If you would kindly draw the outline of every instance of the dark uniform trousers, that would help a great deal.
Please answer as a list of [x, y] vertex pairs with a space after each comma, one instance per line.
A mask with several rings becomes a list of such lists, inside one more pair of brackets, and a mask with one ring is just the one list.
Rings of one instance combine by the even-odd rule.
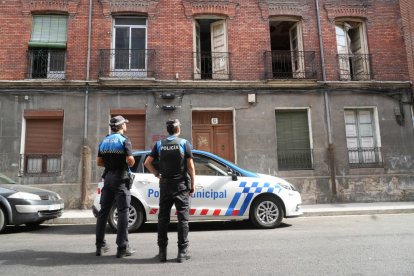
[[189, 241], [188, 242], [189, 222], [189, 192], [186, 187], [187, 185], [184, 181], [177, 183], [171, 182], [167, 179], [160, 179], [160, 193], [159, 206], [160, 208], [158, 218], [158, 247], [166, 247], [168, 244], [168, 227], [170, 220], [170, 216], [172, 205], [175, 205], [177, 212], [178, 226], [177, 224], [178, 246], [181, 249], [188, 247]]
[[123, 179], [122, 181], [123, 172], [119, 171], [108, 171], [105, 177], [104, 186], [101, 192], [101, 200], [100, 198], [101, 209], [98, 214], [96, 228], [96, 246], [99, 247], [105, 245], [105, 229], [108, 218], [114, 199], [116, 200], [118, 217], [117, 224], [117, 236], [116, 243], [119, 248], [126, 248], [128, 245], [128, 217], [131, 198], [131, 192], [127, 189]]

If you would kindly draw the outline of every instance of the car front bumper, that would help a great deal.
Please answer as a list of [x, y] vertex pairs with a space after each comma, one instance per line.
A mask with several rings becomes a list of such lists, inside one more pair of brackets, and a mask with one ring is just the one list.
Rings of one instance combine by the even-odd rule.
[[12, 216], [10, 224], [17, 225], [28, 223], [32, 223], [41, 222], [51, 219], [57, 218], [61, 216], [63, 212], [64, 206], [63, 200], [50, 201], [46, 200], [33, 200], [17, 199], [9, 200], [9, 202], [12, 207]]

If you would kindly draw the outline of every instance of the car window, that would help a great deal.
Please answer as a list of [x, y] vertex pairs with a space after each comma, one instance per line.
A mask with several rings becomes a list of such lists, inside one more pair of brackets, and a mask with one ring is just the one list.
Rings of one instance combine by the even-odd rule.
[[195, 167], [196, 175], [201, 175], [226, 176], [229, 169], [228, 167], [212, 159], [202, 156], [194, 155], [193, 159]]
[[140, 163], [141, 155], [137, 155], [139, 156], [134, 156], [135, 162], [133, 166], [131, 167], [130, 168], [132, 172], [138, 172], [138, 170]]
[[[159, 171], [159, 159], [157, 158], [158, 159], [154, 159], [152, 163], [152, 164], [157, 171]], [[143, 165], [144, 172], [145, 173], [150, 173], [148, 169], [144, 166]], [[148, 154], [143, 161], [142, 164], [144, 164], [145, 161], [148, 156]]]

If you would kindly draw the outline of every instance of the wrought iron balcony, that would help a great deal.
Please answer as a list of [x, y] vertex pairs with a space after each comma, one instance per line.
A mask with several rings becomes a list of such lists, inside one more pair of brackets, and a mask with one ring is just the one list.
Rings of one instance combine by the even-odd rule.
[[316, 78], [316, 72], [315, 51], [267, 51], [264, 53], [265, 71], [265, 79], [312, 79]]
[[32, 79], [65, 79], [66, 49], [46, 49], [42, 48], [40, 49], [34, 48], [28, 50], [27, 55], [27, 78]]
[[356, 168], [377, 167], [383, 167], [381, 148], [377, 147], [372, 147], [370, 148], [348, 148], [348, 155], [349, 163], [350, 167]]
[[357, 81], [363, 81], [372, 79], [371, 61], [371, 54], [338, 54], [339, 76], [340, 80]]
[[194, 79], [197, 80], [201, 79], [204, 80], [208, 79], [221, 80], [226, 80], [230, 79], [230, 52], [193, 52], [194, 68]]
[[154, 78], [156, 73], [155, 66], [155, 50], [151, 49], [101, 49], [99, 55], [100, 62], [99, 73], [99, 77], [104, 78], [104, 77], [115, 78]]
[[312, 160], [313, 153], [312, 149], [296, 149], [292, 150], [277, 150], [278, 162], [278, 170], [289, 170], [308, 169], [313, 169]]

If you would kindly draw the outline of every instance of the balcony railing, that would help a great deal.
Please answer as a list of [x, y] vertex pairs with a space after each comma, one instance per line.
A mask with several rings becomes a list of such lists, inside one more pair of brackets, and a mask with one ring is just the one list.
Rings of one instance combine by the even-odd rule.
[[230, 60], [230, 53], [226, 52], [193, 52], [194, 68], [194, 79], [197, 80], [201, 79], [204, 80], [208, 79], [221, 80], [226, 80], [230, 79], [230, 66], [229, 68]]
[[356, 168], [377, 167], [383, 167], [381, 148], [377, 147], [373, 147], [371, 148], [348, 148], [348, 155], [349, 163], [350, 167]]
[[65, 79], [66, 49], [59, 50], [55, 49], [45, 49], [29, 49], [27, 53], [27, 78], [32, 79]]
[[316, 72], [315, 51], [267, 51], [264, 53], [265, 65], [265, 79], [312, 79], [316, 78]]
[[289, 170], [308, 169], [313, 169], [312, 158], [313, 154], [312, 149], [296, 149], [292, 150], [277, 150], [278, 162], [278, 170]]
[[340, 80], [357, 81], [363, 81], [372, 79], [371, 61], [371, 54], [338, 54], [339, 72], [339, 76]]
[[104, 78], [104, 77], [111, 78], [154, 78], [156, 73], [155, 66], [155, 50], [151, 49], [100, 49], [100, 57], [99, 77]]

